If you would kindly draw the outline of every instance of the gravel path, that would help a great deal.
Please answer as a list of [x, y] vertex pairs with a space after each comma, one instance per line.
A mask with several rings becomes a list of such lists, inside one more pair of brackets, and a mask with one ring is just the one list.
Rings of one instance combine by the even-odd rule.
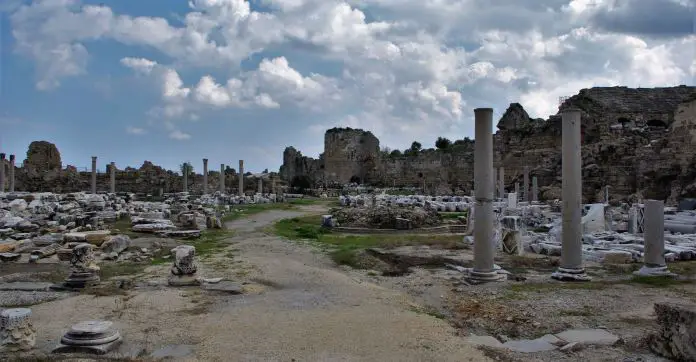
[[[202, 272], [212, 276], [244, 275], [238, 278], [252, 282], [244, 295], [212, 295], [195, 288], [176, 289], [162, 286], [137, 290], [128, 296], [97, 297], [82, 295], [31, 307], [39, 336], [37, 347], [47, 352], [71, 324], [81, 320], [102, 318], [114, 321], [126, 339], [124, 349], [136, 353], [144, 347], [148, 353], [162, 348], [190, 352], [178, 360], [200, 361], [487, 361], [482, 352], [467, 344], [447, 322], [426, 314], [411, 311], [411, 300], [405, 293], [364, 281], [336, 268], [327, 257], [310, 246], [290, 242], [263, 233], [262, 229], [279, 219], [322, 210], [307, 208], [300, 212], [276, 210], [254, 215], [228, 224], [236, 233], [228, 250], [203, 262]], [[150, 281], [164, 281], [168, 272], [168, 265], [150, 267], [147, 271]]]

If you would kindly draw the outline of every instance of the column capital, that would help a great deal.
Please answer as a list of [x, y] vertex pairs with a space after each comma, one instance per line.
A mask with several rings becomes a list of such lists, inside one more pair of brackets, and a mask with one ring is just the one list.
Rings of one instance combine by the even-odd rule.
[[4, 153], [0, 153], [0, 159], [4, 160], [6, 158], [6, 154]]
[[208, 163], [208, 159], [207, 158], [203, 158], [203, 162], [206, 163]]
[[13, 154], [12, 154], [9, 156], [9, 160], [12, 161], [16, 160], [15, 159], [15, 155]]

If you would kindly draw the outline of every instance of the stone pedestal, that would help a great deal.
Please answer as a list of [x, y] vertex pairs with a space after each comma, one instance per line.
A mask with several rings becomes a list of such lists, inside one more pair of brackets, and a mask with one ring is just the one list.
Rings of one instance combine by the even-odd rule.
[[492, 124], [493, 109], [489, 108], [477, 108], [475, 112], [475, 149], [474, 176], [476, 201], [475, 206], [474, 251], [474, 267], [469, 276], [470, 280], [475, 283], [480, 283], [501, 280], [494, 266], [495, 246], [494, 239], [494, 226], [493, 203], [495, 183], [494, 182]]
[[502, 239], [501, 245], [503, 252], [512, 255], [521, 255], [523, 250], [520, 232], [521, 229], [519, 216], [505, 216], [501, 219]]
[[35, 346], [36, 340], [36, 331], [31, 322], [31, 310], [27, 308], [13, 308], [0, 311], [0, 353], [5, 352], [10, 352], [29, 351]]
[[87, 243], [82, 243], [75, 246], [72, 250], [70, 273], [64, 282], [63, 287], [71, 289], [79, 289], [100, 283], [99, 271], [101, 269], [95, 264], [95, 260], [93, 252], [94, 245]]
[[581, 169], [582, 165], [581, 154], [581, 112], [576, 109], [567, 109], [562, 114], [562, 249], [560, 267], [551, 275], [555, 279], [566, 281], [589, 281], [590, 279], [585, 273], [582, 262], [582, 227], [581, 223], [582, 215], [582, 176]]
[[203, 194], [208, 194], [208, 159], [203, 158]]
[[9, 172], [9, 192], [14, 192], [15, 190], [15, 155], [10, 155], [9, 158], [10, 165]]
[[73, 325], [71, 328], [61, 339], [60, 343], [53, 351], [53, 353], [88, 353], [102, 355], [114, 350], [122, 343], [122, 338], [119, 331], [111, 328], [113, 323], [109, 321], [86, 321]]
[[200, 283], [197, 278], [196, 271], [197, 273], [197, 266], [195, 260], [195, 247], [188, 245], [181, 245], [171, 250], [171, 252], [174, 258], [174, 263], [171, 269], [171, 274], [168, 280], [169, 285], [174, 286], [186, 286], [199, 285]]

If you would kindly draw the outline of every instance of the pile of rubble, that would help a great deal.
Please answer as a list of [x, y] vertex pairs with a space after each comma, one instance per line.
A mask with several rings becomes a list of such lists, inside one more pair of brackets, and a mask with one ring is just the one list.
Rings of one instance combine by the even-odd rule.
[[[442, 223], [442, 218], [437, 211], [429, 208], [411, 207], [400, 207], [384, 205], [377, 205], [377, 206], [335, 209], [330, 212], [334, 220], [341, 226], [372, 228], [393, 229], [405, 229], [437, 226]], [[409, 222], [408, 227], [404, 227], [398, 224], [404, 222]]]
[[340, 196], [339, 199], [341, 206], [348, 207], [377, 206], [382, 205], [404, 207], [421, 207], [431, 209], [442, 212], [461, 212], [467, 210], [473, 203], [473, 198], [466, 196], [448, 196], [398, 195], [376, 194], [362, 194], [358, 195], [348, 195]]
[[[10, 193], [0, 193], [0, 262], [16, 261], [33, 262], [54, 256], [61, 260], [70, 260], [73, 247], [82, 243], [88, 243], [100, 248], [96, 254], [103, 259], [114, 260], [128, 259], [138, 261], [155, 255], [167, 247], [160, 241], [169, 238], [199, 238], [203, 229], [222, 229], [221, 216], [231, 209], [232, 205], [275, 202], [278, 198], [274, 195], [234, 196], [216, 194], [193, 197], [187, 193], [169, 194], [164, 202], [137, 201], [134, 194], [103, 194], [73, 193], [67, 194], [14, 192]], [[127, 230], [111, 230], [115, 224], [129, 221], [129, 231], [156, 236], [142, 243], [133, 243], [129, 236], [119, 233]]]

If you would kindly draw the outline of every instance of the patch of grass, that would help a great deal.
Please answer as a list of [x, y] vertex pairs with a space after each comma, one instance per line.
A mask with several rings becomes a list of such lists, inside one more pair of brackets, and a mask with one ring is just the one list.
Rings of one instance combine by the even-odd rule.
[[597, 315], [597, 311], [593, 308], [589, 306], [584, 306], [580, 309], [575, 309], [561, 310], [558, 314], [561, 316], [566, 316], [587, 317]]
[[310, 198], [297, 198], [293, 199], [287, 199], [287, 203], [291, 205], [312, 205], [324, 203], [329, 203], [327, 202], [331, 199]]
[[360, 257], [358, 253], [362, 250], [373, 247], [388, 248], [411, 245], [425, 245], [436, 246], [449, 249], [458, 249], [461, 242], [461, 236], [444, 234], [430, 235], [420, 235], [398, 234], [393, 235], [371, 234], [352, 235], [336, 233], [327, 228], [321, 227], [321, 215], [311, 215], [281, 220], [274, 224], [274, 231], [276, 235], [292, 240], [310, 240], [332, 249], [329, 255], [337, 264], [358, 267], [360, 263]]
[[233, 206], [232, 210], [222, 218], [223, 223], [236, 220], [245, 217], [260, 213], [265, 211], [272, 210], [292, 210], [296, 209], [296, 205], [289, 203], [271, 203], [267, 204], [257, 204], [239, 205]]
[[188, 241], [187, 244], [196, 247], [196, 256], [205, 256], [217, 252], [226, 247], [230, 244], [224, 241], [224, 240], [230, 237], [234, 234], [232, 230], [222, 229], [209, 229], [202, 232], [200, 238]]
[[678, 261], [680, 262], [668, 263], [668, 269], [672, 272], [678, 274], [682, 276], [689, 276], [696, 275], [696, 261]]
[[636, 276], [638, 275], [632, 277], [628, 282], [638, 284], [648, 287], [653, 288], [667, 288], [678, 285], [689, 284], [693, 283], [693, 281], [689, 280], [678, 279], [673, 277], [667, 276]]
[[132, 223], [130, 217], [125, 217], [115, 222], [110, 224], [112, 230], [115, 229], [119, 231], [113, 234], [121, 234], [126, 235], [132, 239], [135, 239], [141, 237], [147, 236], [151, 236], [150, 234], [142, 233], [135, 232], [131, 231]]
[[446, 315], [441, 312], [436, 308], [431, 306], [411, 306], [411, 311], [421, 314], [425, 314], [434, 317], [434, 318], [443, 320], [446, 319]]

